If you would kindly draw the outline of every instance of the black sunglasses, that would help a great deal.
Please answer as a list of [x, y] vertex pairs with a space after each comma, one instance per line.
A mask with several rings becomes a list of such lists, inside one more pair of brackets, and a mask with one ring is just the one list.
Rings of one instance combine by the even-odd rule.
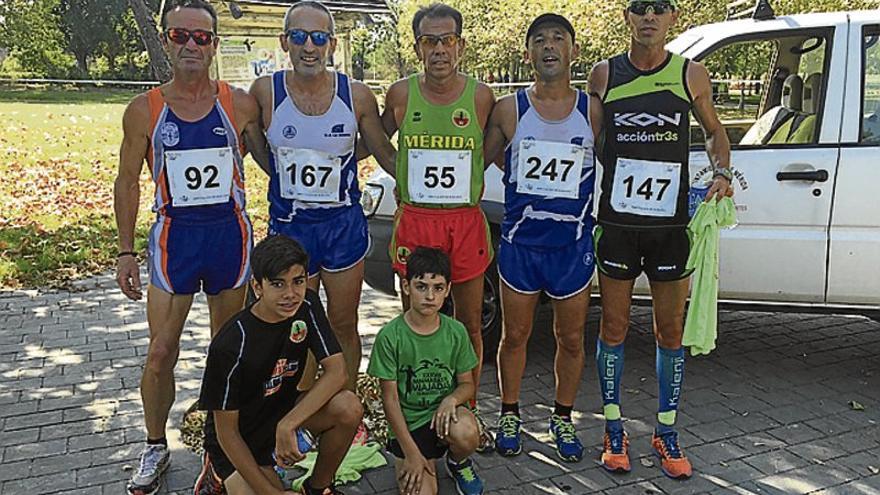
[[631, 13], [641, 16], [645, 15], [650, 8], [655, 15], [662, 15], [668, 12], [676, 10], [673, 4], [667, 1], [659, 1], [655, 2], [647, 1], [634, 1], [629, 4], [628, 9]]
[[167, 39], [168, 39], [179, 45], [185, 45], [192, 38], [196, 45], [203, 46], [209, 45], [213, 42], [215, 35], [213, 32], [199, 29], [191, 31], [183, 28], [169, 28], [164, 33]]

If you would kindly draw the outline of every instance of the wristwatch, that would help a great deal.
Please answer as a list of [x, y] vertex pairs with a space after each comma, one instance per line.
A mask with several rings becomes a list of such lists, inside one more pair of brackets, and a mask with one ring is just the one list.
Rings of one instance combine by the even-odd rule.
[[729, 183], [733, 183], [733, 174], [729, 167], [714, 167], [713, 178], [721, 176], [720, 177], [726, 178]]

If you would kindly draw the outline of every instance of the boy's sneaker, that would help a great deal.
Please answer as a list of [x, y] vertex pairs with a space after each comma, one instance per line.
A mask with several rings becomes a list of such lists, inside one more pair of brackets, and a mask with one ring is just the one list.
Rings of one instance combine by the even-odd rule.
[[463, 460], [459, 463], [455, 463], [447, 454], [445, 465], [448, 473], [455, 482], [458, 495], [481, 495], [483, 492], [483, 485], [481, 480], [474, 471], [473, 462], [468, 458]]
[[518, 415], [511, 413], [501, 414], [498, 424], [498, 430], [495, 437], [495, 449], [501, 456], [514, 456], [520, 454], [522, 450], [521, 429], [522, 420]]
[[227, 495], [222, 481], [215, 472], [209, 456], [206, 451], [202, 457], [202, 469], [195, 483], [193, 491], [194, 495]]
[[485, 453], [493, 450], [495, 443], [490, 427], [487, 425], [477, 409], [473, 407], [472, 411], [476, 419], [479, 431], [479, 443], [476, 450], [479, 453]]
[[570, 462], [577, 462], [581, 460], [583, 456], [584, 448], [580, 440], [577, 438], [574, 426], [570, 418], [554, 414], [550, 416], [549, 431], [551, 438], [555, 441], [557, 454], [563, 461]]
[[677, 432], [671, 431], [660, 435], [655, 432], [652, 438], [652, 446], [655, 453], [660, 459], [661, 463], [660, 466], [663, 473], [670, 478], [679, 479], [684, 479], [689, 478], [692, 474], [692, 468], [691, 464], [682, 451], [678, 443]]
[[161, 477], [170, 465], [170, 453], [166, 445], [159, 444], [147, 444], [144, 449], [141, 456], [138, 469], [127, 484], [126, 489], [130, 495], [151, 495], [157, 492], [161, 485]]
[[611, 430], [606, 429], [604, 437], [603, 448], [601, 459], [602, 466], [609, 472], [629, 472], [631, 468], [630, 460], [628, 454], [628, 437], [622, 428]]

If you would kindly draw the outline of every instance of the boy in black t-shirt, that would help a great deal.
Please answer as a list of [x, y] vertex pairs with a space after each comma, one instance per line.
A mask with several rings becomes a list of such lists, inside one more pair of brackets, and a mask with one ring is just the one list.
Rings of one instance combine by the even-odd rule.
[[[321, 439], [314, 471], [302, 487], [305, 495], [338, 493], [332, 485], [335, 472], [347, 452], [362, 417], [362, 408], [355, 394], [344, 389], [347, 377], [345, 362], [317, 293], [307, 288], [307, 254], [297, 242], [284, 236], [275, 236], [260, 242], [252, 251], [253, 287], [258, 300], [226, 323], [210, 345], [200, 396], [200, 405], [209, 412], [205, 427], [206, 466], [211, 464], [230, 495], [261, 493], [286, 493], [274, 469], [273, 452], [280, 466], [290, 466], [305, 457], [298, 451], [295, 434], [297, 428], [304, 428]], [[299, 392], [296, 387], [302, 375], [308, 349], [312, 352], [325, 371], [308, 392]], [[205, 475], [204, 471], [197, 484], [197, 490]]]

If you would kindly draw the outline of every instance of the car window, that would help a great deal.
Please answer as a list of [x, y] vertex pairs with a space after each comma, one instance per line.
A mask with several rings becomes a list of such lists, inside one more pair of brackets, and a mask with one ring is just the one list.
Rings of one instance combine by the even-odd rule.
[[[782, 37], [766, 37], [730, 43], [714, 50], [701, 60], [709, 72], [713, 82], [713, 97], [718, 114], [733, 147], [782, 146], [795, 146], [817, 143], [821, 116], [820, 110], [824, 93], [828, 44], [825, 36], [807, 34]], [[691, 137], [693, 146], [704, 146], [705, 139], [696, 119], [692, 117]]]
[[880, 41], [880, 26], [873, 26], [864, 28], [863, 45], [863, 68], [864, 72], [862, 94], [862, 119], [860, 135], [860, 142], [868, 144], [880, 145]]

